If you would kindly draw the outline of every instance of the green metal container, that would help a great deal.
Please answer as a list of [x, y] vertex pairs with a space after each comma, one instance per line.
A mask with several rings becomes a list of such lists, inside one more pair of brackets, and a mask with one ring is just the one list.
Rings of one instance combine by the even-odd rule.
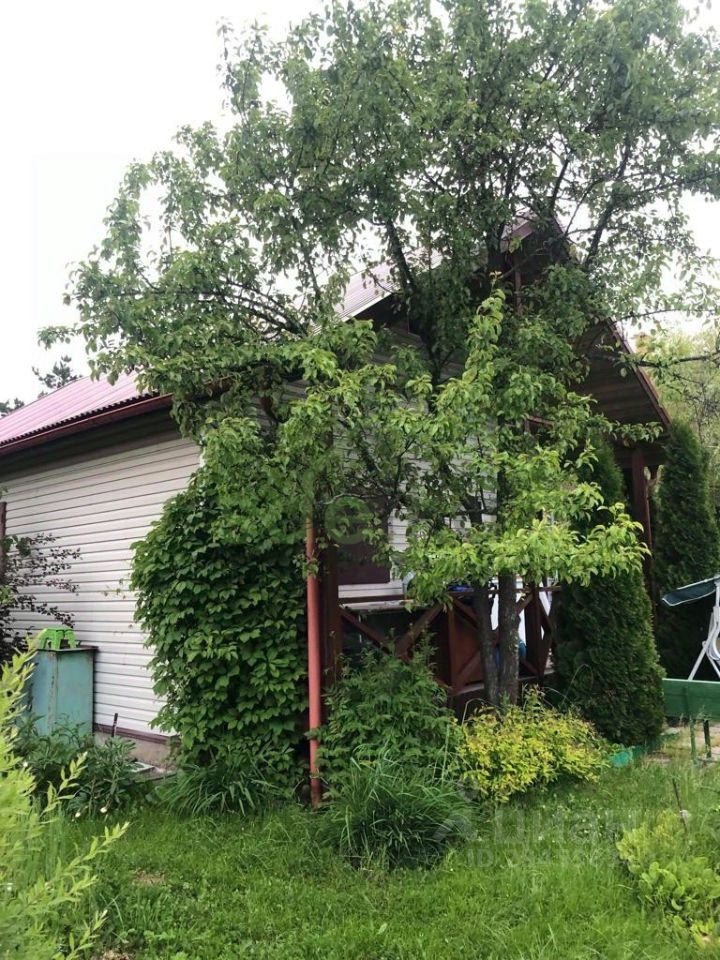
[[32, 676], [30, 711], [36, 719], [35, 728], [40, 735], [47, 735], [57, 727], [76, 727], [83, 733], [91, 733], [93, 729], [93, 717], [94, 697], [93, 688], [95, 647], [85, 646], [52, 650], [36, 650], [33, 655], [34, 665]]

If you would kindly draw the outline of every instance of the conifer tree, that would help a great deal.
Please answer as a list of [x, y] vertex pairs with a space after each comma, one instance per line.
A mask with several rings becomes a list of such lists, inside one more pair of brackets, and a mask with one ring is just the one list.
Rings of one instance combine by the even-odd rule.
[[[708, 458], [698, 437], [687, 423], [679, 422], [673, 425], [667, 449], [667, 458], [662, 470], [658, 492], [655, 547], [655, 574], [658, 596], [677, 587], [713, 576], [720, 571], [719, 533], [711, 500], [708, 473]], [[686, 677], [692, 668], [707, 633], [710, 605], [710, 600], [694, 602], [672, 610], [658, 603], [657, 641], [662, 662], [670, 677]]]
[[[563, 587], [557, 619], [558, 629], [555, 657], [558, 685], [568, 700], [609, 740], [627, 744], [643, 743], [659, 735], [663, 721], [661, 675], [652, 629], [651, 606], [642, 570], [636, 569], [613, 576], [599, 575], [592, 578], [588, 585], [572, 584]], [[624, 500], [623, 479], [609, 446], [604, 444], [599, 448], [592, 479], [602, 489], [607, 505]], [[589, 522], [603, 523], [603, 507]]]

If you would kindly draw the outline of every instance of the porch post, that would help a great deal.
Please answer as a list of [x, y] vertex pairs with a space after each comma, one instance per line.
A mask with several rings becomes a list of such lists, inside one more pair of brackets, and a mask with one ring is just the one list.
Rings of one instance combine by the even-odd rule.
[[524, 615], [526, 650], [526, 659], [534, 668], [539, 679], [543, 680], [547, 661], [547, 651], [543, 636], [543, 627], [541, 609], [542, 602], [537, 584], [533, 584], [528, 587], [530, 591], [530, 601], [524, 609]]
[[342, 651], [342, 619], [339, 600], [338, 553], [336, 545], [332, 544], [323, 550], [321, 573], [322, 640], [323, 670], [323, 688], [333, 685], [339, 676], [339, 661]]
[[641, 523], [643, 530], [643, 540], [649, 549], [652, 549], [652, 535], [650, 511], [648, 482], [646, 474], [646, 466], [644, 452], [640, 446], [633, 448], [632, 455], [633, 512], [636, 520]]

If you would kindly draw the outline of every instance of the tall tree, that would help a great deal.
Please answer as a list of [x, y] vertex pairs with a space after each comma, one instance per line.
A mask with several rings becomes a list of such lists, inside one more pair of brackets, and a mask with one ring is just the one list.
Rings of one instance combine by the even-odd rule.
[[44, 374], [36, 367], [31, 368], [34, 374], [43, 386], [45, 386], [49, 391], [53, 391], [62, 387], [78, 379], [79, 375], [74, 373], [71, 366], [71, 357], [63, 355], [59, 360], [55, 362], [50, 370]]
[[[226, 495], [227, 525], [270, 521], [290, 498], [331, 536], [337, 504], [349, 490], [376, 506], [373, 527], [380, 552], [384, 518], [393, 509], [411, 521], [410, 548], [396, 563], [412, 571], [418, 599], [426, 599], [458, 577], [476, 586], [490, 693], [494, 700], [517, 689], [515, 574], [588, 577], [591, 566], [609, 572], [636, 562], [635, 534], [622, 510], [602, 530], [582, 538], [575, 529], [577, 516], [597, 507], [600, 492], [577, 475], [591, 451], [590, 426], [611, 430], [572, 390], [585, 372], [571, 345], [594, 322], [678, 306], [678, 296], [664, 297], [660, 280], [677, 259], [691, 279], [702, 264], [680, 206], [686, 191], [716, 195], [719, 180], [720, 60], [714, 34], [695, 30], [678, 0], [535, 0], [510, 4], [469, 0], [374, 0], [360, 8], [340, 1], [303, 22], [278, 43], [254, 27], [236, 45], [229, 27], [221, 27], [227, 115], [222, 126], [180, 130], [175, 148], [130, 168], [107, 218], [105, 239], [74, 275], [74, 299], [94, 370], [111, 375], [134, 369], [144, 386], [173, 394], [180, 428], [199, 439]], [[344, 322], [343, 290], [353, 268], [393, 291], [396, 320], [414, 337], [411, 351], [384, 342], [369, 322]], [[256, 477], [257, 516], [239, 516], [238, 481], [236, 468], [251, 451]], [[501, 671], [490, 653], [488, 595], [495, 580], [499, 590]], [[709, 301], [686, 282], [684, 308], [701, 313]], [[301, 380], [308, 386], [304, 397], [287, 388]]]
[[[713, 576], [720, 571], [720, 537], [709, 494], [707, 457], [696, 435], [688, 424], [676, 422], [673, 426], [667, 448], [666, 461], [662, 469], [657, 499], [657, 532], [655, 542], [655, 570], [658, 589], [660, 594], [683, 585]], [[707, 635], [710, 607], [708, 603], [697, 602], [673, 609], [658, 605], [657, 642], [663, 664], [671, 677], [687, 677]]]
[[[55, 390], [78, 379], [79, 375], [75, 374], [71, 367], [71, 358], [63, 355], [58, 362], [54, 362], [52, 369], [43, 375], [37, 367], [32, 368], [33, 373], [41, 383], [50, 391]], [[18, 398], [12, 400], [0, 401], [0, 417], [23, 407], [26, 403]], [[46, 391], [41, 391], [39, 397], [46, 396]]]
[[24, 406], [24, 402], [17, 397], [7, 401], [0, 401], [0, 417], [4, 416]]
[[73, 618], [54, 602], [47, 599], [48, 594], [75, 593], [78, 589], [69, 576], [73, 561], [80, 555], [77, 549], [57, 545], [52, 535], [42, 533], [31, 536], [8, 535], [6, 528], [6, 504], [2, 502], [2, 493], [0, 489], [0, 668], [27, 644], [26, 629], [18, 626], [16, 622], [18, 613], [29, 613], [38, 618], [38, 622], [59, 622], [69, 626], [73, 626]]

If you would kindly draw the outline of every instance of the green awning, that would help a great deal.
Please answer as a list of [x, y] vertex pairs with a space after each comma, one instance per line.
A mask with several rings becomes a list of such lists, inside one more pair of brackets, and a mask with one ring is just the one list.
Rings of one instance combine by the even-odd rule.
[[716, 590], [716, 586], [720, 580], [720, 573], [711, 578], [686, 585], [669, 592], [662, 597], [662, 602], [669, 607], [673, 607], [698, 600], [710, 596], [714, 596]]

